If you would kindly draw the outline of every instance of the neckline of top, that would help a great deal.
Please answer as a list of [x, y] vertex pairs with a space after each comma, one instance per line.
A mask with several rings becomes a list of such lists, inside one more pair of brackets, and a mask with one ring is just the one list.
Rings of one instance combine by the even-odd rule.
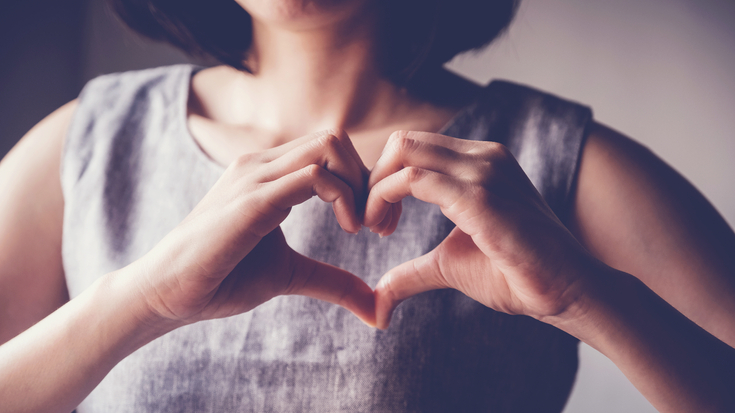
[[[178, 108], [177, 123], [183, 134], [188, 142], [187, 145], [195, 152], [197, 157], [205, 163], [213, 167], [221, 173], [228, 167], [219, 163], [207, 154], [194, 137], [188, 126], [188, 102], [191, 91], [191, 82], [194, 75], [206, 67], [189, 64], [185, 64], [180, 75], [179, 93], [176, 99]], [[461, 108], [448, 120], [446, 124], [434, 133], [441, 134], [445, 134], [464, 115], [479, 102], [479, 96], [472, 99], [472, 101]]]

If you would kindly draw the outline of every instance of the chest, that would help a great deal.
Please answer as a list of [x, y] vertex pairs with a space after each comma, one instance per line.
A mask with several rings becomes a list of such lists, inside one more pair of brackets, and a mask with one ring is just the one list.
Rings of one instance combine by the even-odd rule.
[[[230, 125], [212, 120], [195, 113], [189, 113], [187, 120], [188, 130], [192, 138], [207, 155], [219, 165], [229, 165], [238, 155], [259, 152], [278, 146], [315, 131], [307, 129], [298, 132], [284, 133], [269, 132], [250, 125]], [[400, 118], [361, 127], [345, 128], [358, 154], [366, 166], [370, 169], [375, 164], [391, 134], [397, 130], [410, 130], [432, 132], [440, 131], [454, 117], [455, 111], [426, 105], [426, 107], [418, 108]], [[340, 124], [336, 123], [329, 128], [339, 128]]]

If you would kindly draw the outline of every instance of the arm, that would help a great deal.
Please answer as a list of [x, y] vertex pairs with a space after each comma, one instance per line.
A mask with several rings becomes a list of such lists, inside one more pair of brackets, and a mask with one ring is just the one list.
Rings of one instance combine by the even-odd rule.
[[20, 333], [58, 308], [68, 300], [61, 260], [61, 243], [63, 204], [59, 175], [60, 155], [64, 136], [77, 103], [73, 100], [50, 115], [31, 130], [27, 134], [0, 163], [0, 259], [0, 345]]
[[[735, 235], [719, 214], [693, 186], [648, 150], [625, 137], [601, 125], [595, 125], [584, 150], [570, 228], [580, 241], [597, 257], [610, 266], [637, 277], [642, 283], [625, 275], [611, 275], [602, 281], [607, 286], [599, 290], [597, 299], [602, 305], [581, 316], [596, 327], [587, 332], [579, 331], [568, 325], [581, 338], [610, 358], [656, 407], [665, 406], [667, 410], [698, 411], [717, 411], [718, 401], [732, 396], [735, 366], [732, 347], [735, 341]], [[667, 377], [665, 391], [658, 377]], [[600, 329], [625, 334], [604, 334]], [[724, 344], [708, 334], [704, 330], [719, 338]]]
[[[291, 207], [315, 195], [333, 204], [337, 220], [347, 231], [355, 232], [360, 228], [354, 200], [362, 198], [366, 171], [345, 134], [319, 133], [264, 152], [239, 157], [186, 219], [144, 256], [126, 267], [100, 277], [92, 286], [28, 329], [0, 346], [0, 397], [5, 412], [63, 412], [72, 410], [120, 360], [150, 341], [180, 326], [208, 319], [226, 317], [247, 311], [277, 295], [301, 294], [342, 305], [370, 324], [374, 323], [374, 303], [372, 290], [357, 277], [345, 271], [300, 255], [288, 247], [279, 226]], [[7, 296], [22, 295], [26, 286], [19, 281]], [[28, 198], [19, 202], [32, 207], [35, 193], [14, 193]], [[28, 152], [23, 160], [37, 167], [44, 166]], [[25, 277], [25, 273], [14, 273], [2, 268], [4, 278]], [[12, 176], [22, 184], [29, 181], [28, 175]]]
[[595, 279], [590, 281], [583, 296], [561, 315], [538, 318], [563, 330], [595, 348], [615, 363], [637, 389], [661, 412], [730, 412], [735, 406], [735, 398], [732, 389], [735, 382], [735, 350], [688, 319], [633, 276], [600, 264], [598, 269], [591, 269], [584, 275]]
[[[376, 305], [378, 325], [386, 328], [392, 309], [402, 300], [423, 291], [439, 288], [455, 288], [491, 308], [511, 314], [525, 314], [556, 326], [595, 347], [615, 362], [638, 389], [661, 411], [735, 411], [735, 399], [729, 387], [735, 382], [735, 350], [688, 319], [636, 278], [602, 263], [581, 246], [550, 210], [506, 149], [495, 143], [462, 141], [434, 134], [403, 132], [394, 134], [371, 175], [370, 190], [365, 216], [365, 225], [385, 236], [394, 230], [391, 204], [409, 195], [437, 204], [457, 226], [439, 246], [427, 255], [400, 265], [384, 275], [376, 288]], [[720, 269], [705, 276], [726, 286], [734, 270], [724, 259], [709, 268]], [[680, 202], [673, 196], [661, 205], [654, 204], [650, 207], [664, 215]], [[590, 184], [589, 161], [580, 179], [578, 199], [585, 199], [585, 185]], [[710, 216], [713, 226], [705, 230], [726, 234], [730, 228]], [[670, 237], [682, 228], [672, 219], [673, 232], [654, 233], [650, 242], [656, 242], [659, 236]], [[687, 299], [687, 293], [674, 288], [678, 295], [693, 303], [710, 300], [705, 294]], [[712, 330], [726, 331], [733, 321], [724, 321]], [[647, 220], [630, 223], [646, 233]], [[621, 224], [606, 216], [596, 216], [595, 220], [607, 220], [610, 226]], [[617, 206], [630, 209], [629, 199], [622, 199]], [[604, 170], [604, 175], [615, 183], [618, 176]], [[618, 262], [629, 262], [629, 257], [621, 256]], [[648, 197], [643, 190], [641, 197], [655, 200], [656, 196]], [[666, 178], [661, 184], [676, 185]], [[636, 181], [617, 185], [638, 185]], [[702, 269], [688, 276], [698, 277]], [[627, 240], [623, 232], [620, 243]]]
[[[61, 259], [63, 200], [59, 173], [62, 148], [66, 132], [77, 104], [73, 101], [54, 112], [29, 131], [0, 163], [0, 289], [0, 396], [4, 411], [39, 411], [51, 409], [68, 412], [101, 379], [100, 374], [112, 366], [104, 366], [127, 349], [118, 349], [117, 354], [100, 354], [117, 343], [122, 343], [120, 334], [129, 334], [134, 321], [124, 318], [140, 316], [140, 311], [120, 312], [112, 318], [110, 312], [120, 302], [109, 302], [109, 297], [120, 299], [120, 289], [99, 282], [80, 297], [65, 305], [69, 301]], [[40, 404], [22, 406], [32, 400]]]
[[595, 125], [584, 148], [570, 228], [577, 238], [591, 253], [610, 266], [635, 276], [687, 317], [731, 346], [735, 347], [735, 234], [720, 215], [695, 188], [676, 172], [644, 147], [601, 125]]

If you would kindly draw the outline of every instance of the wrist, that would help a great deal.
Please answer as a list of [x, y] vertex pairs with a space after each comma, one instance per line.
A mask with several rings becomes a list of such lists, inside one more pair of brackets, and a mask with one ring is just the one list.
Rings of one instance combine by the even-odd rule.
[[584, 292], [566, 311], [544, 321], [578, 338], [610, 359], [657, 409], [664, 411], [731, 411], [733, 400], [728, 385], [732, 380], [732, 374], [735, 358], [731, 348], [693, 323], [651, 290], [640, 280], [629, 274], [603, 266], [585, 278]]
[[139, 260], [125, 267], [107, 274], [101, 279], [100, 292], [100, 298], [108, 300], [113, 296], [117, 310], [113, 310], [121, 322], [125, 324], [125, 329], [129, 334], [139, 337], [139, 347], [185, 324], [164, 316], [151, 305], [148, 290], [152, 288], [148, 280], [148, 270], [145, 263]]
[[562, 312], [556, 315], [544, 317], [539, 320], [556, 327], [592, 346], [597, 347], [596, 343], [603, 339], [605, 335], [617, 330], [611, 326], [621, 321], [623, 310], [622, 305], [628, 301], [642, 283], [631, 275], [614, 269], [597, 260], [584, 270], [575, 286], [574, 299]]
[[[103, 275], [80, 294], [39, 322], [3, 345], [0, 352], [0, 397], [11, 410], [34, 411], [71, 411], [104, 377], [116, 364], [139, 348], [166, 332], [159, 323], [151, 322], [145, 307], [141, 305], [129, 274], [122, 270]], [[33, 397], [22, 396], [32, 389]]]

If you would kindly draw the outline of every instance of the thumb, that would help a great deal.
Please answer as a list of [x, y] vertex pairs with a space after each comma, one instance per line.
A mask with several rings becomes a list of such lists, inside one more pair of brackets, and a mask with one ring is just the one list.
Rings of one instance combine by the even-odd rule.
[[375, 300], [373, 291], [362, 279], [345, 270], [302, 255], [292, 250], [292, 260], [293, 270], [291, 282], [286, 294], [307, 296], [342, 306], [351, 312], [367, 325], [372, 327], [376, 326], [375, 317]]
[[435, 258], [435, 250], [425, 255], [403, 263], [384, 274], [375, 288], [376, 326], [381, 329], [386, 329], [389, 325], [390, 319], [395, 308], [404, 300], [417, 294], [427, 291], [446, 288], [448, 287]]

